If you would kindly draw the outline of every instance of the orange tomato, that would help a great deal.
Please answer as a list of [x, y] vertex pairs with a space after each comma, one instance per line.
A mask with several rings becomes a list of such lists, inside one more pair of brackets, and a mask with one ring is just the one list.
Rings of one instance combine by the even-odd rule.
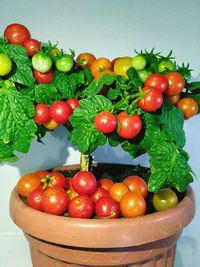
[[85, 68], [90, 68], [91, 64], [96, 58], [93, 54], [89, 53], [85, 53], [87, 52], [79, 54], [76, 60], [77, 66]]
[[35, 189], [39, 187], [41, 184], [41, 179], [37, 174], [33, 173], [30, 173], [23, 175], [20, 179], [17, 184], [17, 191], [19, 195], [25, 198], [27, 198], [29, 194], [30, 193]]
[[109, 192], [111, 197], [118, 202], [120, 202], [122, 198], [129, 190], [128, 188], [125, 184], [121, 183], [114, 183], [110, 188]]
[[110, 188], [114, 183], [111, 179], [107, 178], [101, 178], [103, 179], [99, 179], [97, 182], [97, 186], [100, 187], [101, 187], [108, 191], [110, 190]]
[[91, 67], [90, 68], [92, 75], [94, 78], [98, 76], [99, 74], [100, 73], [104, 71], [112, 68], [112, 66], [110, 60], [106, 58], [102, 57], [103, 58], [99, 58], [95, 60], [91, 63]]
[[192, 117], [198, 113], [198, 104], [195, 99], [189, 97], [185, 97], [178, 101], [177, 106], [183, 113], [184, 114], [184, 118], [187, 119], [191, 118]]
[[146, 203], [142, 195], [139, 193], [135, 191], [129, 191], [123, 196], [120, 202], [120, 208], [122, 216], [126, 218], [133, 218], [135, 217], [144, 215], [146, 211]]
[[103, 71], [98, 73], [97, 76], [94, 77], [95, 80], [99, 80], [104, 74], [108, 74], [112, 76], [116, 75], [115, 72], [109, 69], [107, 69]]
[[137, 176], [130, 176], [126, 178], [123, 182], [129, 189], [131, 191], [135, 191], [141, 193], [144, 198], [146, 198], [148, 193], [148, 187], [146, 183], [141, 177]]
[[132, 68], [132, 58], [130, 57], [122, 57], [120, 58], [115, 61], [114, 68], [114, 72], [118, 75], [124, 76], [125, 79], [128, 79], [128, 77], [126, 73], [131, 66]]
[[56, 129], [59, 125], [59, 124], [52, 119], [50, 121], [44, 124], [44, 125], [48, 130], [52, 131]]
[[46, 175], [47, 177], [50, 173], [48, 171], [44, 170], [40, 170], [33, 172], [38, 175], [41, 179], [46, 178]]
[[174, 105], [175, 104], [179, 101], [180, 97], [180, 94], [176, 94], [178, 95], [168, 96], [168, 98], [170, 102], [170, 103]]

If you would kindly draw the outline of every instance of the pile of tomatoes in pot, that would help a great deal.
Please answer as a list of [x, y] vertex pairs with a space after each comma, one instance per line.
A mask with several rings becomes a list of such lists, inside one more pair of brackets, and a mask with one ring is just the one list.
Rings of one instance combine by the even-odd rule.
[[[134, 175], [126, 177], [122, 182], [113, 182], [113, 180], [109, 178], [102, 178], [97, 180], [93, 173], [88, 171], [77, 171], [72, 178], [68, 178], [58, 171], [53, 171], [49, 172], [45, 170], [39, 170], [35, 172], [23, 175], [17, 183], [17, 191], [20, 196], [27, 201], [27, 204], [34, 209], [55, 215], [63, 215], [74, 218], [83, 218], [87, 219], [92, 218], [106, 219], [125, 218], [133, 218], [144, 215], [147, 209], [146, 200], [148, 193], [147, 185], [143, 178]], [[178, 202], [177, 194], [168, 188], [160, 190], [152, 196], [152, 202], [155, 210], [160, 211], [175, 206]]]

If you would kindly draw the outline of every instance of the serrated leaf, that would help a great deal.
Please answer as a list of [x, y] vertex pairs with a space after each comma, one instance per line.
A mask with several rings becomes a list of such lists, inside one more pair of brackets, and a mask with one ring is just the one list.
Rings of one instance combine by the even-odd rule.
[[38, 103], [50, 104], [52, 102], [56, 100], [60, 99], [60, 96], [56, 88], [53, 84], [39, 83], [41, 84], [35, 85], [34, 89], [35, 93], [34, 100]]
[[124, 151], [128, 152], [133, 159], [134, 159], [139, 156], [145, 153], [145, 151], [142, 147], [142, 146], [135, 144], [131, 143], [128, 141], [124, 141], [121, 146], [122, 147]]
[[110, 88], [107, 94], [107, 97], [111, 100], [116, 100], [119, 95], [120, 95], [121, 91], [119, 87], [115, 87], [117, 88]]
[[194, 82], [192, 82], [188, 85], [188, 89], [191, 91], [200, 90], [200, 82], [198, 81]]

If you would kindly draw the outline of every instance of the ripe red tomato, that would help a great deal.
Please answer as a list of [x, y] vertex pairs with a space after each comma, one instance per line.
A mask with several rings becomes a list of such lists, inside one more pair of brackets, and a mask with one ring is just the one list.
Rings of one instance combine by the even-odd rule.
[[66, 186], [66, 179], [64, 175], [56, 171], [51, 172], [44, 180], [43, 178], [42, 182], [46, 185], [44, 186], [53, 187], [60, 187], [64, 189]]
[[91, 64], [96, 58], [93, 54], [89, 53], [82, 53], [80, 54], [79, 54], [76, 60], [76, 63], [78, 67], [89, 68], [90, 68]]
[[120, 202], [120, 209], [123, 217], [128, 218], [133, 218], [135, 217], [144, 215], [146, 211], [146, 203], [142, 195], [139, 193], [135, 191], [128, 191], [123, 197]]
[[33, 69], [33, 75], [37, 83], [51, 83], [53, 76], [53, 71], [51, 70], [48, 71], [43, 73], [38, 71], [35, 69]]
[[24, 25], [16, 23], [14, 23], [7, 26], [4, 32], [4, 37], [8, 39], [9, 43], [14, 44], [18, 44], [23, 45], [24, 41], [28, 39], [30, 39], [31, 36], [29, 31]]
[[49, 174], [49, 172], [45, 170], [38, 170], [34, 172], [36, 174], [42, 179], [47, 177]]
[[27, 198], [29, 194], [30, 193], [35, 189], [39, 187], [41, 185], [41, 181], [39, 176], [37, 174], [33, 173], [29, 173], [24, 175], [23, 175], [20, 179], [17, 184], [17, 191], [19, 195], [25, 198]]
[[90, 197], [95, 204], [100, 198], [105, 196], [109, 196], [109, 192], [105, 189], [101, 187], [97, 187], [96, 191], [90, 196]]
[[131, 139], [135, 137], [135, 136], [139, 134], [142, 128], [142, 121], [138, 114], [130, 115], [127, 114], [127, 113], [123, 111], [118, 114], [119, 129], [117, 129], [117, 132], [120, 137], [127, 139]]
[[138, 106], [142, 109], [149, 112], [155, 111], [160, 108], [163, 102], [163, 96], [160, 90], [155, 88], [148, 87], [144, 87], [142, 90], [142, 91], [144, 94], [144, 95], [143, 99], [138, 100]]
[[73, 111], [69, 104], [63, 101], [58, 101], [54, 103], [53, 103], [51, 107], [50, 108], [50, 117], [55, 121], [60, 124], [67, 123], [69, 119], [69, 118], [73, 112]]
[[37, 210], [42, 211], [42, 197], [44, 193], [44, 191], [40, 185], [39, 187], [33, 190], [28, 196], [27, 202], [29, 206]]
[[166, 74], [165, 75], [166, 79], [167, 78], [169, 85], [165, 92], [165, 93], [167, 96], [171, 96], [176, 95], [181, 93], [185, 86], [185, 81], [183, 76], [177, 72], [170, 72]]
[[177, 106], [182, 111], [184, 115], [185, 120], [190, 118], [198, 113], [198, 103], [193, 98], [187, 97], [185, 98], [183, 98], [178, 101]]
[[97, 58], [99, 59], [95, 59], [91, 64], [90, 70], [91, 70], [92, 75], [94, 78], [99, 75], [99, 73], [108, 69], [111, 69], [112, 67], [110, 60], [106, 58]]
[[69, 197], [64, 189], [59, 187], [56, 187], [52, 188], [47, 188], [44, 193], [42, 197], [42, 209], [44, 212], [56, 215], [61, 215], [65, 213], [68, 207], [69, 203]]
[[46, 123], [50, 120], [50, 111], [49, 107], [45, 104], [36, 104], [35, 107], [35, 117], [34, 115], [33, 119], [37, 124], [41, 124]]
[[98, 187], [101, 187], [108, 191], [110, 190], [110, 188], [114, 183], [111, 179], [107, 178], [101, 178], [103, 179], [99, 179], [97, 182]]
[[167, 78], [163, 75], [162, 74], [154, 73], [149, 76], [148, 77], [145, 81], [144, 86], [145, 84], [145, 88], [146, 87], [156, 88], [159, 89], [163, 94], [165, 91], [168, 87], [169, 86]]
[[102, 218], [111, 219], [118, 218], [120, 215], [120, 210], [119, 203], [113, 199], [109, 196], [106, 196], [101, 198], [96, 202], [95, 207], [95, 212], [98, 217], [98, 218]]
[[91, 218], [94, 213], [94, 204], [92, 200], [87, 196], [81, 195], [82, 196], [77, 196], [70, 201], [68, 209], [69, 217], [78, 218], [83, 218], [87, 219]]
[[141, 193], [144, 198], [146, 198], [148, 193], [148, 187], [146, 183], [141, 177], [137, 176], [129, 176], [123, 181], [123, 185], [124, 184], [128, 187], [130, 191], [135, 191]]
[[38, 40], [34, 39], [26, 39], [23, 44], [23, 45], [27, 52], [30, 57], [32, 57], [36, 52], [37, 50], [37, 53], [40, 49], [41, 48], [40, 43]]
[[101, 112], [95, 116], [94, 120], [94, 124], [97, 130], [101, 132], [106, 134], [110, 133], [115, 130], [115, 129], [117, 125], [117, 120], [115, 115], [111, 113], [106, 111], [103, 111]]
[[71, 98], [65, 101], [69, 104], [72, 109], [73, 110], [78, 107], [80, 106], [79, 100], [76, 98]]
[[97, 186], [97, 182], [95, 177], [91, 172], [87, 171], [80, 171], [74, 175], [72, 179], [72, 186], [76, 192], [80, 195], [88, 195], [88, 196], [92, 195], [95, 191]]

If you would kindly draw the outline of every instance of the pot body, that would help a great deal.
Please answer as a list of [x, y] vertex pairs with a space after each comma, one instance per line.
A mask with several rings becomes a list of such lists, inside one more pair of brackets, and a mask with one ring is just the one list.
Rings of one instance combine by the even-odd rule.
[[[173, 267], [177, 241], [184, 227], [188, 225], [194, 216], [195, 212], [195, 202], [192, 189], [189, 187], [186, 195], [182, 201], [175, 207], [164, 211], [146, 215], [132, 219], [79, 219], [69, 218], [47, 214], [33, 209], [27, 206], [19, 197], [15, 189], [13, 190], [10, 201], [10, 214], [13, 222], [23, 230], [30, 246], [33, 267], [44, 267], [95, 266], [112, 266], [157, 267]], [[63, 167], [61, 169], [77, 169], [79, 165]]]

